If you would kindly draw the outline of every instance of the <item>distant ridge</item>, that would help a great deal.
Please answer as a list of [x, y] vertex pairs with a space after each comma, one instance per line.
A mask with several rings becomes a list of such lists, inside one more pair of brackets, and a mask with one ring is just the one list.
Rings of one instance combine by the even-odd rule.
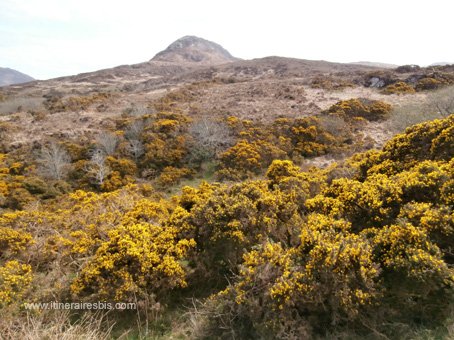
[[8, 68], [4, 68], [0, 67], [0, 86], [4, 86], [29, 82], [35, 80], [35, 79], [25, 74], [15, 70]]
[[352, 62], [349, 64], [358, 65], [369, 66], [373, 67], [384, 68], [388, 68], [390, 69], [398, 67], [400, 65], [386, 63], [376, 62], [362, 61], [358, 61], [360, 62]]
[[454, 63], [454, 62], [437, 62], [430, 64], [429, 67], [436, 66], [440, 66], [453, 65]]
[[152, 61], [181, 62], [186, 62], [212, 65], [232, 62], [238, 60], [238, 58], [233, 57], [228, 51], [218, 44], [195, 36], [186, 36], [177, 40], [171, 44], [164, 50], [155, 55], [152, 59]]

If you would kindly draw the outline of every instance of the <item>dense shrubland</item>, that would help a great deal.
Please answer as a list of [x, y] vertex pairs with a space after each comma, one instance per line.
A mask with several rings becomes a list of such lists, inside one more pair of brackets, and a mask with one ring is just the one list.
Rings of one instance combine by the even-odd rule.
[[[284, 239], [271, 232], [251, 250], [242, 246], [243, 258], [227, 288], [206, 302], [211, 318], [204, 320], [212, 334], [219, 334], [219, 328], [227, 327], [226, 336], [241, 336], [253, 338], [294, 338], [335, 335], [342, 336], [343, 332], [373, 333], [376, 337], [402, 338], [414, 327], [439, 327], [443, 329], [446, 318], [452, 317], [453, 269], [452, 241], [454, 222], [452, 208], [453, 162], [452, 157], [454, 136], [452, 132], [453, 116], [446, 119], [415, 126], [392, 140], [380, 151], [357, 155], [349, 161], [355, 171], [352, 176], [338, 178], [339, 168], [334, 167], [314, 194], [299, 187], [297, 191], [306, 193], [297, 202], [305, 202], [296, 211], [300, 219], [293, 220], [292, 226], [299, 237]], [[279, 182], [297, 179], [298, 171], [280, 178]], [[276, 167], [288, 168], [289, 164], [275, 161], [269, 170], [276, 171]], [[287, 200], [289, 207], [293, 200]]]
[[[197, 108], [197, 100], [208, 87], [240, 81], [232, 78], [193, 83], [170, 91], [156, 101], [126, 108], [121, 116], [100, 121], [97, 132], [90, 123], [80, 139], [58, 134], [30, 144], [11, 143], [9, 133], [21, 130], [18, 116], [0, 123], [0, 336], [7, 338], [106, 338], [110, 337], [284, 339], [321, 338], [454, 338], [453, 287], [453, 229], [454, 225], [453, 126], [454, 99], [452, 70], [437, 66], [431, 71], [408, 65], [393, 71], [367, 73], [364, 79], [347, 79], [343, 74], [321, 75], [309, 80], [312, 88], [335, 91], [359, 85], [379, 87], [384, 94], [418, 94], [426, 103], [392, 108], [386, 102], [357, 98], [342, 100], [315, 116], [292, 118], [284, 116], [260, 121], [215, 114]], [[34, 124], [64, 113], [104, 112], [114, 105], [121, 94], [108, 92], [76, 93], [50, 93], [43, 97], [23, 97], [1, 92], [0, 114], [25, 115]], [[77, 302], [116, 301], [138, 302], [138, 311], [120, 311], [104, 314], [83, 312], [25, 311], [23, 302]], [[380, 150], [369, 150], [372, 144], [362, 135], [363, 127], [382, 124], [399, 133]], [[308, 167], [305, 160], [326, 155], [349, 159], [322, 169]], [[297, 92], [281, 86], [272, 98], [294, 100], [303, 95], [299, 87]]]
[[[268, 122], [252, 121], [233, 117], [217, 118], [205, 116], [190, 117], [181, 113], [163, 111], [136, 115], [128, 111], [114, 121], [110, 128], [88, 134], [82, 139], [55, 137], [3, 153], [4, 162], [12, 165], [13, 169], [4, 169], [5, 184], [11, 188], [3, 192], [0, 207], [14, 209], [23, 208], [35, 195], [42, 199], [51, 199], [70, 191], [80, 189], [98, 192], [110, 192], [127, 185], [145, 180], [164, 190], [177, 186], [182, 182], [189, 182], [197, 178], [209, 179], [213, 177], [222, 181], [236, 181], [263, 175], [274, 159], [288, 159], [300, 165], [305, 159], [325, 155], [349, 154], [369, 148], [370, 144], [361, 134], [361, 129], [368, 121], [384, 120], [388, 115], [391, 107], [387, 103], [362, 99], [353, 99], [339, 102], [317, 116], [301, 118], [290, 118], [280, 117]], [[100, 94], [85, 100], [99, 100]], [[5, 132], [10, 128], [5, 125]]]
[[[13, 321], [28, 318], [22, 306], [23, 302], [56, 301], [142, 301], [139, 311], [114, 313], [119, 331], [125, 327], [119, 320], [139, 318], [142, 322], [138, 327], [156, 327], [155, 335], [175, 334], [183, 338], [299, 339], [304, 338], [413, 338], [424, 335], [430, 338], [453, 337], [454, 253], [453, 174], [454, 116], [415, 125], [390, 140], [383, 148], [355, 154], [345, 162], [322, 169], [312, 168], [302, 171], [297, 162], [304, 158], [363, 147], [351, 143], [364, 120], [382, 120], [390, 113], [386, 103], [358, 100], [338, 102], [320, 116], [300, 119], [279, 118], [269, 123], [258, 123], [231, 117], [224, 122], [194, 122], [182, 114], [161, 112], [138, 117], [126, 115], [117, 122], [116, 131], [105, 131], [86, 143], [54, 142], [41, 146], [33, 160], [21, 159], [14, 153], [0, 155], [0, 308], [2, 333], [10, 334]], [[169, 198], [166, 189], [203, 171], [205, 162], [217, 161], [215, 177], [228, 182], [203, 182], [198, 187], [184, 186], [178, 195]], [[222, 124], [223, 138], [206, 132], [207, 124]], [[195, 299], [194, 307], [186, 314], [189, 299]], [[171, 315], [181, 315], [178, 322], [170, 322]]]

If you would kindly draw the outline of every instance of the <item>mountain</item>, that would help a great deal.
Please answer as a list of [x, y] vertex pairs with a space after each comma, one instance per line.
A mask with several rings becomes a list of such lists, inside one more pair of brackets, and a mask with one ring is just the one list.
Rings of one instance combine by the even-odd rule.
[[454, 64], [453, 62], [437, 62], [430, 64], [429, 67], [436, 66], [443, 66], [450, 65]]
[[0, 86], [4, 86], [8, 85], [24, 83], [29, 82], [35, 80], [35, 79], [27, 75], [15, 70], [8, 68], [4, 68], [0, 67]]
[[391, 64], [387, 63], [375, 62], [364, 61], [361, 61], [357, 62], [351, 62], [350, 64], [356, 65], [360, 65], [374, 67], [389, 69], [392, 69], [397, 67], [400, 65]]
[[196, 63], [210, 65], [221, 64], [235, 61], [239, 59], [232, 56], [228, 51], [218, 44], [195, 36], [185, 36], [175, 41], [164, 50], [155, 55], [152, 59], [152, 61], [183, 62]]

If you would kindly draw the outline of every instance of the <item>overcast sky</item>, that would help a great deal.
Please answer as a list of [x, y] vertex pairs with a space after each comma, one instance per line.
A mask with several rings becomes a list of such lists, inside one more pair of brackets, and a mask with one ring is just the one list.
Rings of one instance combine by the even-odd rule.
[[262, 1], [242, 0], [214, 1], [190, 0], [130, 0], [126, 1], [106, 0], [0, 0], [0, 67], [10, 67], [39, 79], [44, 79], [146, 61], [175, 40], [185, 35], [195, 35], [219, 43], [237, 57], [249, 59], [273, 55], [300, 58], [343, 62], [370, 61], [399, 64], [414, 64], [425, 65], [442, 61], [454, 62], [453, 26], [452, 17], [454, 6], [451, 0], [412, 1], [400, 0], [359, 1], [355, 0], [316, 0], [310, 1], [296, 0]]

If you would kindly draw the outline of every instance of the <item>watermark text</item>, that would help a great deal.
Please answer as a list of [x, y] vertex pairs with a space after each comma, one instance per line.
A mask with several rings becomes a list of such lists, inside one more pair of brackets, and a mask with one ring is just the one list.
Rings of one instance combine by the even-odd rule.
[[23, 305], [26, 310], [136, 310], [137, 308], [136, 303], [128, 302], [61, 302], [54, 301], [50, 302], [23, 303]]

